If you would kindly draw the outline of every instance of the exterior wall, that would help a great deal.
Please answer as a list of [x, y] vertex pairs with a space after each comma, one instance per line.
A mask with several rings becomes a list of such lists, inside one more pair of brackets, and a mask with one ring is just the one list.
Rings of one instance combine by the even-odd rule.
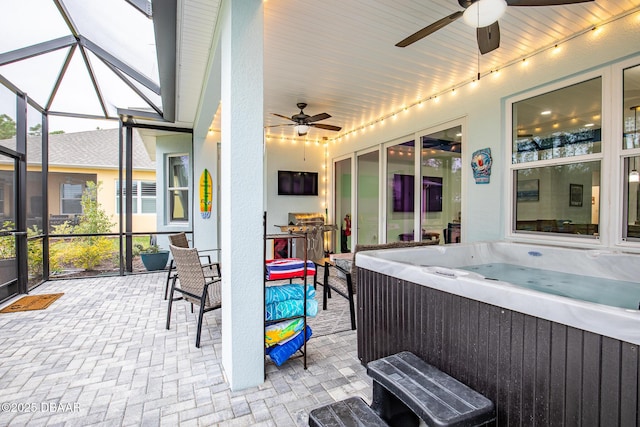
[[[190, 159], [190, 163], [192, 167], [189, 179], [189, 188], [193, 190], [189, 195], [190, 200], [189, 207], [195, 207], [193, 202], [198, 196], [194, 196], [193, 192], [197, 191], [197, 185], [194, 185], [194, 169], [193, 171], [194, 159], [192, 149], [192, 134], [171, 134], [156, 137], [156, 144], [157, 194], [157, 205], [159, 209], [156, 221], [157, 231], [166, 231], [174, 233], [185, 231], [190, 231], [190, 225], [193, 221], [194, 209], [191, 209], [189, 216], [189, 222], [179, 223], [170, 223], [168, 219], [166, 187], [167, 189], [167, 156], [175, 154], [188, 154]], [[168, 247], [168, 237], [160, 235], [158, 237], [158, 245], [162, 247]]]
[[[499, 71], [483, 77], [476, 85], [468, 84], [456, 90], [455, 94], [445, 94], [439, 97], [439, 102], [429, 101], [397, 115], [395, 120], [386, 120], [383, 126], [376, 125], [374, 130], [355, 133], [329, 144], [330, 160], [402, 137], [453, 120], [466, 117], [462, 151], [463, 178], [462, 189], [463, 202], [462, 221], [464, 240], [468, 242], [501, 239], [505, 237], [505, 223], [507, 219], [508, 205], [505, 188], [508, 177], [505, 173], [506, 151], [510, 143], [505, 132], [505, 99], [531, 89], [589, 71], [597, 67], [637, 54], [640, 41], [640, 23], [634, 14], [604, 27], [598, 32], [590, 32], [562, 44], [559, 52], [544, 51], [530, 58], [526, 66], [520, 61]], [[491, 149], [493, 160], [491, 183], [487, 185], [476, 185], [473, 179], [470, 163], [470, 156], [474, 151], [486, 147]], [[399, 109], [397, 105], [381, 106], [380, 110], [389, 113]], [[490, 64], [481, 64], [483, 72], [489, 70]], [[448, 87], [435, 87], [434, 92], [445, 91]], [[612, 207], [617, 213], [620, 208]]]
[[358, 273], [358, 355], [362, 364], [406, 349], [494, 401], [498, 413], [496, 426], [532, 425], [610, 425], [631, 426], [640, 424], [639, 392], [640, 388], [640, 357], [636, 345], [470, 299], [359, 268]]
[[[192, 208], [194, 213], [193, 220], [193, 229], [198, 231], [193, 236], [193, 246], [202, 249], [213, 249], [220, 248], [219, 238], [220, 210], [220, 195], [218, 177], [218, 144], [220, 140], [220, 133], [209, 132], [204, 139], [198, 138], [194, 135], [193, 151], [194, 155], [193, 163], [194, 167], [194, 193]], [[213, 195], [211, 218], [203, 219], [199, 213], [199, 193], [198, 193], [200, 173], [206, 168], [212, 176]], [[211, 255], [216, 258], [219, 254], [212, 252]]]
[[[111, 216], [112, 221], [116, 223], [111, 232], [119, 232], [119, 216], [116, 211], [116, 184], [118, 177], [118, 170], [108, 170], [104, 169], [98, 170], [89, 168], [85, 169], [80, 169], [62, 168], [53, 166], [49, 168], [48, 195], [48, 209], [50, 215], [59, 215], [61, 212], [60, 194], [61, 184], [65, 182], [66, 176], [73, 175], [78, 175], [76, 179], [87, 180], [96, 180], [101, 183], [98, 200], [107, 214]], [[136, 232], [155, 232], [156, 214], [133, 214], [133, 230]], [[156, 176], [155, 171], [134, 171], [133, 176], [133, 180], [141, 180], [156, 181]], [[157, 186], [157, 191], [161, 190], [161, 186]]]
[[[283, 225], [287, 224], [289, 213], [295, 213], [304, 212], [325, 214], [325, 199], [327, 202], [330, 196], [323, 193], [328, 182], [327, 171], [331, 169], [329, 164], [325, 165], [325, 147], [323, 143], [310, 142], [303, 147], [301, 141], [294, 144], [289, 140], [282, 141], [269, 139], [266, 144], [265, 181], [265, 193], [267, 217], [267, 233], [274, 233], [281, 231], [273, 225]], [[277, 170], [318, 172], [318, 196], [278, 196]], [[331, 191], [331, 187], [327, 187], [325, 191]], [[310, 134], [314, 131], [310, 129]]]

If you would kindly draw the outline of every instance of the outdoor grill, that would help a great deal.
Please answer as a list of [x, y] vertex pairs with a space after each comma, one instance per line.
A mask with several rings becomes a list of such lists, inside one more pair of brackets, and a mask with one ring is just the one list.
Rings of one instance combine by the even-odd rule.
[[[277, 225], [281, 231], [289, 233], [304, 233], [307, 237], [307, 260], [320, 259], [325, 256], [324, 239], [324, 233], [338, 229], [335, 225], [325, 224], [323, 214], [319, 213], [288, 213], [288, 225]], [[293, 239], [292, 250], [292, 256], [298, 258], [304, 258], [304, 247], [301, 240], [297, 239]]]

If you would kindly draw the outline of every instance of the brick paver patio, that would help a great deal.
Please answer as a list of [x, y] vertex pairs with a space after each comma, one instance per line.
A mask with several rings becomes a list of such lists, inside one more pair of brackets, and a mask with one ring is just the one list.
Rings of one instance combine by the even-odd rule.
[[[147, 274], [125, 277], [107, 277], [47, 282], [31, 294], [65, 292], [62, 297], [45, 310], [0, 314], [0, 425], [17, 426], [249, 426], [307, 426], [308, 411], [317, 406], [358, 394], [370, 402], [371, 382], [356, 356], [356, 332], [350, 330], [312, 337], [308, 345], [308, 369], [304, 371], [301, 360], [292, 359], [279, 368], [269, 362], [265, 384], [238, 392], [232, 392], [224, 380], [221, 362], [220, 310], [205, 314], [201, 349], [195, 348], [196, 318], [185, 302], [174, 303], [171, 331], [165, 329], [166, 303], [163, 299], [165, 274]], [[320, 313], [317, 322], [331, 322], [328, 316], [337, 315], [346, 300], [333, 297], [329, 311]]]

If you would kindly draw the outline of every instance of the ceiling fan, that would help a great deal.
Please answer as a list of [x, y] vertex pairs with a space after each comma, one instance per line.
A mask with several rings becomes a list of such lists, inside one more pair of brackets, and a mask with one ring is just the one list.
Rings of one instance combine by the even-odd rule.
[[310, 127], [315, 127], [321, 129], [333, 131], [340, 131], [341, 127], [326, 124], [314, 123], [316, 122], [330, 118], [332, 116], [326, 113], [322, 113], [312, 116], [307, 115], [302, 111], [307, 107], [307, 103], [297, 103], [297, 107], [301, 110], [299, 113], [289, 117], [276, 113], [272, 113], [273, 115], [292, 121], [293, 123], [282, 125], [274, 125], [268, 127], [287, 126], [295, 126], [295, 129], [298, 136], [302, 136], [306, 135]]
[[595, 1], [593, 0], [458, 0], [458, 4], [466, 10], [458, 11], [418, 31], [396, 44], [397, 47], [405, 47], [429, 35], [462, 17], [468, 25], [476, 28], [478, 46], [481, 54], [486, 54], [498, 48], [500, 43], [500, 33], [498, 20], [504, 13], [507, 6], [550, 6], [565, 5]]

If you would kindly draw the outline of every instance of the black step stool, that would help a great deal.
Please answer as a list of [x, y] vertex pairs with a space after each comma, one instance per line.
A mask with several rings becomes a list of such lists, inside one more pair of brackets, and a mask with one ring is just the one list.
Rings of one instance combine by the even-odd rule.
[[496, 415], [493, 403], [484, 396], [429, 364], [410, 352], [403, 352], [370, 362], [367, 367], [367, 374], [373, 378], [373, 401], [370, 408], [391, 426], [419, 426], [419, 417], [430, 426], [466, 427], [483, 425], [494, 420]]
[[352, 397], [347, 399], [340, 401], [312, 410], [309, 415], [309, 427], [315, 427], [353, 426], [372, 427], [389, 427], [360, 397]]

